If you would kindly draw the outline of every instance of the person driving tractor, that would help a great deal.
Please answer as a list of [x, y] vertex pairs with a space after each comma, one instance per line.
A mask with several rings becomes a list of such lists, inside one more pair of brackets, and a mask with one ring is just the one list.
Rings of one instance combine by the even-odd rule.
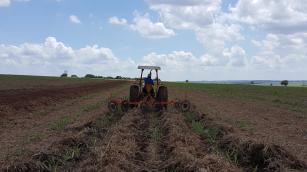
[[147, 77], [147, 78], [144, 79], [144, 83], [145, 85], [143, 89], [143, 93], [148, 94], [149, 94], [154, 97], [155, 93], [153, 88], [154, 84], [154, 82], [151, 78], [151, 73], [149, 73]]

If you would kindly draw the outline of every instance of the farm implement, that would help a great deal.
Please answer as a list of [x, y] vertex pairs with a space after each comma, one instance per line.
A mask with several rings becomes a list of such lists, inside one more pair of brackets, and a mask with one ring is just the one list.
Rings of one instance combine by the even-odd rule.
[[[158, 73], [161, 68], [157, 66], [137, 66], [141, 71], [141, 75], [138, 81], [134, 83], [130, 86], [129, 100], [128, 98], [109, 98], [108, 103], [108, 108], [110, 112], [114, 113], [119, 111], [126, 112], [132, 109], [139, 108], [143, 112], [153, 112], [151, 111], [157, 112], [163, 110], [167, 110], [171, 106], [175, 108], [180, 111], [185, 112], [190, 110], [191, 105], [189, 101], [185, 98], [181, 100], [179, 99], [169, 100], [168, 95], [168, 90], [166, 86], [161, 84]], [[147, 78], [143, 78], [144, 70], [149, 70], [149, 74], [148, 74]], [[154, 80], [151, 79], [151, 75], [154, 70], [156, 76]]]

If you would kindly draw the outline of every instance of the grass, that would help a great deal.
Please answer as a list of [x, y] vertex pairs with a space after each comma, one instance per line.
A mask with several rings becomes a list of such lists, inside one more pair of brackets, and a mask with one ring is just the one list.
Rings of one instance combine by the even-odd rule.
[[273, 105], [279, 107], [284, 107], [291, 110], [296, 111], [303, 112], [307, 112], [307, 87], [280, 87], [262, 86], [250, 85], [228, 84], [215, 84], [193, 83], [182, 83], [170, 82], [166, 84], [170, 87], [174, 87], [190, 91], [203, 91], [212, 96], [219, 98], [228, 99], [251, 100]]
[[206, 137], [208, 142], [212, 144], [216, 142], [218, 135], [220, 132], [221, 131], [217, 128], [207, 128], [205, 131], [205, 137]]
[[202, 123], [198, 121], [192, 121], [191, 126], [192, 126], [192, 130], [196, 133], [202, 136], [204, 136], [205, 132], [205, 131], [204, 127]]
[[248, 131], [252, 131], [253, 129], [253, 128], [249, 122], [247, 122], [249, 121], [239, 120], [235, 122], [235, 126], [239, 127], [240, 129]]
[[115, 120], [115, 114], [108, 114], [102, 118], [98, 119], [95, 123], [95, 125], [96, 127], [101, 129], [110, 127]]
[[197, 116], [196, 113], [192, 112], [187, 112], [183, 115], [185, 116], [185, 120], [191, 124], [192, 129], [194, 132], [202, 137], [206, 138], [207, 141], [211, 144], [215, 143], [219, 133], [220, 133], [220, 129], [218, 128], [212, 127], [208, 127], [206, 128], [204, 124], [201, 122], [197, 120]]
[[73, 121], [72, 120], [70, 117], [67, 116], [62, 118], [61, 119], [50, 124], [49, 128], [53, 130], [58, 131], [62, 130]]
[[85, 105], [87, 106], [82, 107], [82, 111], [85, 112], [90, 112], [94, 110], [99, 108], [99, 107], [103, 106], [103, 103], [99, 102], [98, 102], [94, 104]]
[[43, 139], [43, 135], [40, 133], [31, 133], [27, 138], [27, 143], [30, 143], [37, 142]]
[[186, 121], [190, 122], [191, 123], [196, 120], [197, 117], [195, 113], [191, 112], [188, 112], [184, 113], [184, 114]]
[[162, 135], [162, 130], [158, 127], [154, 127], [151, 131], [151, 136], [150, 134], [151, 139], [157, 142], [161, 140], [163, 133]]
[[70, 161], [80, 157], [81, 155], [81, 148], [79, 146], [75, 146], [70, 148], [69, 148], [63, 156], [64, 161]]
[[235, 149], [226, 149], [228, 150], [224, 152], [224, 154], [227, 160], [233, 162], [237, 165], [238, 164], [238, 160], [239, 156], [238, 151]]

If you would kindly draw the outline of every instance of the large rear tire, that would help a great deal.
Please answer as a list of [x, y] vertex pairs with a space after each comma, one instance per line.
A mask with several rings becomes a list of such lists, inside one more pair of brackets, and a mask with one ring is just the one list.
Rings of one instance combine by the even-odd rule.
[[[163, 86], [160, 86], [158, 90], [157, 96], [156, 99], [158, 103], [167, 103], [168, 101], [168, 92], [167, 87]], [[164, 108], [167, 109], [167, 104], [158, 104], [157, 108], [159, 109], [157, 110], [160, 110]]]
[[[130, 86], [130, 90], [129, 101], [133, 103], [140, 101], [139, 100], [139, 87], [136, 85], [132, 85]], [[135, 105], [131, 104], [130, 107], [133, 108], [137, 106], [138, 105]]]

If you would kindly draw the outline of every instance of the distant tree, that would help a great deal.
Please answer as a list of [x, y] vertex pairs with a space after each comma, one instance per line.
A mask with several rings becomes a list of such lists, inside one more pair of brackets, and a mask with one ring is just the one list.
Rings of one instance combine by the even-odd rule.
[[115, 79], [113, 77], [109, 76], [105, 77], [108, 79]]
[[87, 74], [86, 73], [85, 78], [95, 78], [96, 76], [92, 74]]
[[120, 76], [116, 76], [115, 79], [122, 79], [122, 77]]
[[67, 77], [69, 75], [66, 73], [64, 73], [60, 76], [63, 77]]
[[184, 81], [187, 83], [190, 81], [188, 80]]
[[254, 85], [255, 84], [254, 81], [250, 81], [252, 82], [249, 84]]
[[76, 75], [71, 75], [71, 78], [78, 78], [78, 76]]
[[68, 71], [66, 69], [63, 74], [62, 73], [61, 77], [67, 77], [68, 75]]
[[288, 80], [284, 80], [279, 83], [282, 85], [287, 86], [288, 84]]

